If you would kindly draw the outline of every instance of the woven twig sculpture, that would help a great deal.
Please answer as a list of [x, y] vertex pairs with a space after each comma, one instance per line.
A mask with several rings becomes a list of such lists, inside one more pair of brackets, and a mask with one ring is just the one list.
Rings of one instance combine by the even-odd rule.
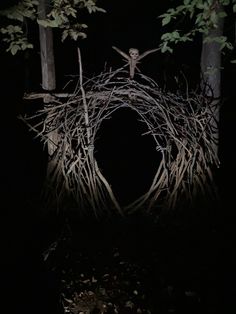
[[[110, 210], [115, 209], [121, 214], [143, 208], [148, 212], [157, 208], [173, 209], [181, 200], [193, 201], [198, 194], [208, 194], [215, 195], [212, 170], [219, 162], [213, 148], [214, 146], [210, 121], [215, 113], [210, 113], [208, 100], [201, 95], [189, 94], [182, 96], [163, 91], [159, 87], [152, 79], [141, 74], [136, 73], [136, 80], [128, 79], [128, 73], [123, 68], [113, 71], [105, 72], [83, 83], [81, 63], [80, 58], [80, 76], [75, 93], [62, 102], [61, 98], [54, 96], [52, 101], [34, 115], [24, 118], [24, 120], [51, 149], [49, 153], [52, 164], [49, 175], [51, 189], [47, 188], [48, 194], [55, 197], [58, 202], [68, 195], [74, 199], [79, 209], [92, 209], [97, 216], [103, 209]], [[131, 204], [121, 208], [109, 184], [100, 170], [94, 155], [94, 146], [97, 134], [103, 120], [111, 117], [113, 113], [123, 107], [127, 107], [137, 112], [141, 121], [147, 125], [149, 131], [144, 135], [153, 137], [156, 144], [156, 150], [160, 151], [162, 158], [161, 162], [157, 162], [155, 175], [148, 191]], [[52, 133], [57, 135], [55, 141], [53, 140]], [[41, 121], [36, 125], [35, 120]]]

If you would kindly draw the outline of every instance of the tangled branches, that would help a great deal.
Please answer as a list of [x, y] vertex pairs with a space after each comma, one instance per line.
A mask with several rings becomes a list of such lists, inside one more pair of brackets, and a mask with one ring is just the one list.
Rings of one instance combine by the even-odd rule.
[[[83, 83], [82, 70], [80, 68], [80, 77], [75, 93], [64, 102], [57, 96], [33, 116], [25, 117], [24, 120], [48, 146], [50, 157], [48, 175], [48, 195], [57, 199], [58, 204], [64, 199], [66, 195], [72, 197], [80, 209], [92, 209], [97, 216], [101, 211], [114, 209], [121, 213], [129, 213], [141, 208], [150, 211], [159, 208], [172, 209], [181, 201], [193, 201], [199, 195], [211, 194], [215, 193], [212, 175], [212, 169], [219, 164], [214, 148], [213, 132], [210, 121], [215, 114], [209, 110], [209, 102], [202, 95], [190, 94], [182, 96], [162, 91], [152, 79], [141, 74], [137, 74], [137, 80], [131, 80], [127, 78], [127, 73], [122, 69], [103, 73]], [[111, 117], [113, 113], [123, 107], [129, 108], [136, 111], [141, 121], [145, 123], [148, 130], [145, 135], [153, 137], [157, 149], [162, 155], [161, 163], [157, 163], [156, 173], [147, 192], [130, 204], [121, 208], [108, 182], [100, 170], [94, 155], [94, 146], [97, 134], [103, 120]], [[40, 123], [35, 123], [39, 119]]]

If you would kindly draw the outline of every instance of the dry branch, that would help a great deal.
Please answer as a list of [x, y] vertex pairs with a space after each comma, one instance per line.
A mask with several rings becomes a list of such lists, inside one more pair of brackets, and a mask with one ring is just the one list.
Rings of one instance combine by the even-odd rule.
[[[119, 213], [132, 211], [142, 208], [150, 211], [160, 207], [170, 209], [174, 208], [183, 199], [193, 202], [198, 193], [211, 193], [215, 195], [212, 169], [218, 166], [219, 162], [214, 150], [214, 138], [210, 123], [212, 117], [207, 109], [210, 104], [202, 95], [188, 93], [185, 97], [162, 91], [152, 79], [141, 74], [137, 74], [137, 81], [127, 79], [127, 72], [122, 69], [103, 73], [93, 78], [83, 82], [81, 56], [79, 51], [80, 76], [75, 93], [63, 102], [60, 94], [54, 94], [51, 102], [33, 116], [24, 118], [25, 122], [39, 135], [44, 142], [48, 141], [50, 132], [57, 130], [61, 140], [57, 143], [55, 153], [51, 157], [56, 163], [57, 167], [50, 179], [51, 190], [59, 199], [66, 194], [72, 196], [80, 209], [92, 209], [97, 216], [100, 210], [107, 210], [116, 209]], [[148, 131], [145, 136], [152, 136], [156, 144], [156, 150], [161, 152], [163, 158], [157, 167], [155, 176], [148, 191], [131, 204], [121, 208], [118, 201], [115, 197], [109, 184], [100, 170], [94, 156], [94, 145], [98, 131], [103, 120], [109, 118], [117, 110], [124, 107], [128, 107], [137, 112], [141, 121], [147, 125]], [[44, 121], [41, 125], [37, 126], [33, 123], [35, 118]]]

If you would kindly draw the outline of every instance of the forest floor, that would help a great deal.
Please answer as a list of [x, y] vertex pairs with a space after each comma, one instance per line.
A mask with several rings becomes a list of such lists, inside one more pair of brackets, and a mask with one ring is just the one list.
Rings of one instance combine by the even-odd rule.
[[172, 313], [181, 314], [221, 314], [236, 313], [235, 291], [236, 273], [236, 258], [234, 241], [235, 227], [235, 220], [229, 217], [226, 225], [221, 211], [210, 213], [202, 210], [181, 214], [162, 216], [159, 220], [139, 214], [124, 218], [116, 217], [99, 220], [82, 220], [74, 214], [57, 220], [54, 216], [40, 220], [31, 207], [24, 217], [22, 212], [9, 216], [2, 238], [7, 240], [2, 248], [1, 265], [3, 272], [1, 283], [4, 288], [2, 293], [7, 307], [7, 313], [54, 314], [91, 314], [111, 313], [128, 314], [137, 313], [160, 314]]
[[[61, 313], [77, 314], [108, 313], [145, 313], [154, 314], [177, 313], [181, 314], [208, 313], [226, 313], [225, 295], [230, 293], [229, 283], [225, 284], [225, 243], [224, 230], [211, 219], [206, 219], [206, 216], [199, 217], [195, 214], [176, 218], [172, 217], [162, 218], [160, 222], [138, 214], [133, 217], [96, 222], [86, 221], [80, 221], [74, 217], [67, 220], [60, 235], [43, 253], [43, 257], [46, 268], [53, 272], [58, 281], [58, 300]], [[227, 266], [230, 270], [230, 263], [226, 262]]]

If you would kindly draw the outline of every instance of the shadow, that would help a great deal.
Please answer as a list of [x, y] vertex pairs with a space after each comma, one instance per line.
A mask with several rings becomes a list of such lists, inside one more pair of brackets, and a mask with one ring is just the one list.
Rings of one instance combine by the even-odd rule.
[[150, 135], [141, 135], [149, 130], [135, 111], [129, 108], [123, 108], [113, 113], [111, 117], [103, 121], [98, 132], [98, 136], [95, 142], [95, 156], [98, 162], [99, 167], [111, 185], [114, 193], [121, 205], [125, 205], [133, 201], [143, 194], [148, 191], [160, 162], [161, 157], [155, 149], [155, 144], [154, 140]]

